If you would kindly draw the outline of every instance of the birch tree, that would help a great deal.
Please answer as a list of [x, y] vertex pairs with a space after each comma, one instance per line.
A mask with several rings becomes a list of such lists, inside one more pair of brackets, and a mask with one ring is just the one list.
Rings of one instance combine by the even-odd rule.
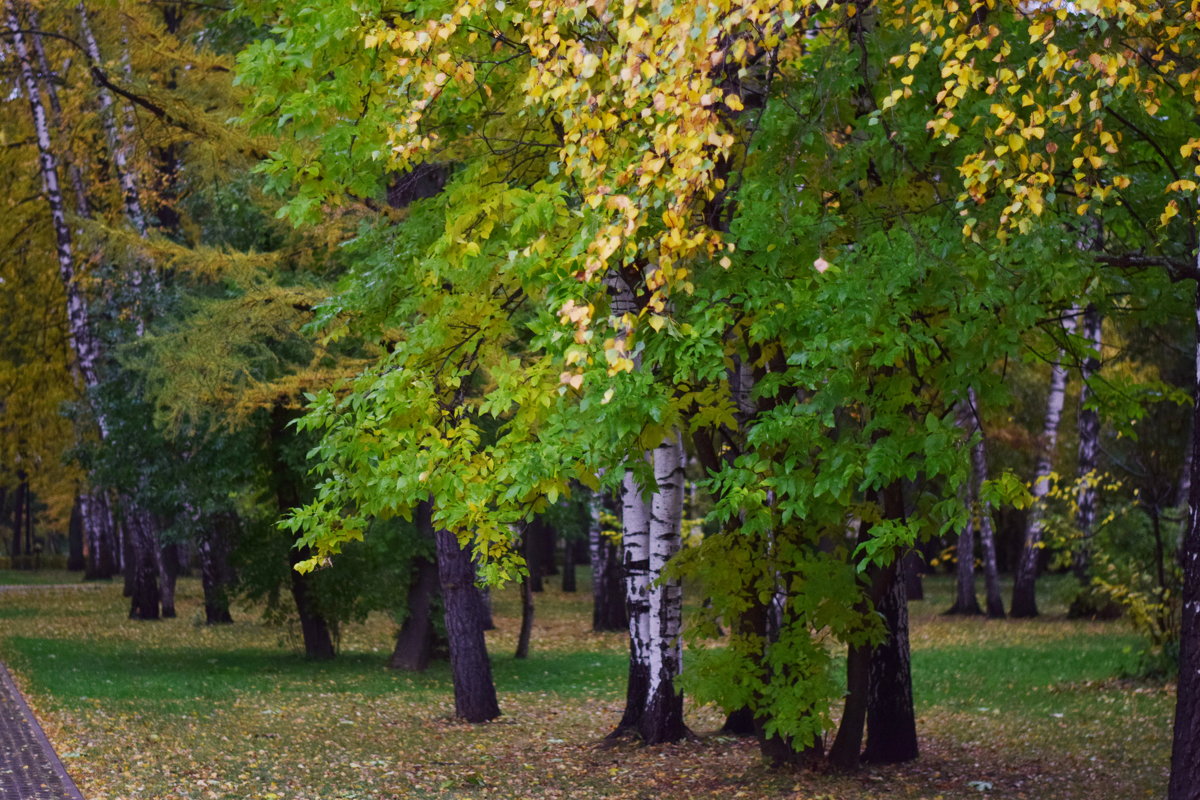
[[[1029, 512], [1021, 550], [1015, 573], [1010, 613], [1015, 619], [1038, 616], [1036, 600], [1036, 582], [1042, 550], [1044, 501], [1050, 489], [1059, 428], [1065, 399], [1068, 371], [1064, 362], [1064, 352], [1060, 350], [1051, 367], [1042, 434], [1038, 441], [1033, 483], [1031, 490], [1033, 501]], [[1074, 314], [1063, 325], [1068, 334], [1074, 331]]]

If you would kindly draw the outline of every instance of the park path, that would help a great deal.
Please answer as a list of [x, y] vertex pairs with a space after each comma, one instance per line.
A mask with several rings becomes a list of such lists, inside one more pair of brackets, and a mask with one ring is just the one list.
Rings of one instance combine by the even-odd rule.
[[0, 797], [4, 800], [83, 800], [82, 796], [62, 764], [4, 664], [0, 661]]

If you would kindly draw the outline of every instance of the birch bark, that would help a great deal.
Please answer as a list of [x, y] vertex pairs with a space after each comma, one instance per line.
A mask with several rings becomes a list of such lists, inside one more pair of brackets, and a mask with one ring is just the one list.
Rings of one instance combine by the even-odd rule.
[[681, 629], [682, 587], [678, 580], [665, 578], [665, 567], [680, 549], [683, 496], [685, 478], [682, 442], [678, 431], [673, 431], [652, 453], [657, 489], [651, 499], [648, 564], [649, 598], [648, 664], [649, 676], [646, 707], [639, 726], [643, 741], [648, 744], [677, 741], [687, 735], [683, 720], [682, 696], [674, 685], [682, 669]]
[[650, 678], [649, 672], [650, 606], [649, 595], [650, 507], [632, 471], [626, 471], [621, 490], [622, 518], [622, 570], [624, 579], [630, 644], [630, 658], [625, 711], [617, 727], [610, 736], [617, 736], [638, 728], [647, 703]]
[[[1029, 618], [1038, 616], [1036, 601], [1036, 581], [1043, 534], [1042, 503], [1049, 490], [1058, 432], [1065, 400], [1067, 370], [1063, 362], [1064, 354], [1060, 351], [1058, 359], [1052, 368], [1043, 433], [1040, 440], [1032, 492], [1033, 502], [1029, 513], [1022, 551], [1017, 566], [1010, 613], [1015, 618]], [[1073, 309], [1065, 326], [1068, 333], [1074, 332], [1074, 314]]]

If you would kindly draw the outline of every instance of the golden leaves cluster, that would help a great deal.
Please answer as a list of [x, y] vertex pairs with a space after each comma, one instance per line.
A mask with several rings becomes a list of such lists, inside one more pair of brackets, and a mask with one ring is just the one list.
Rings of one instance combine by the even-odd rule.
[[574, 271], [579, 279], [592, 282], [616, 265], [638, 263], [647, 275], [650, 314], [662, 314], [670, 291], [690, 291], [689, 264], [695, 258], [721, 257], [729, 245], [703, 221], [702, 212], [726, 186], [722, 168], [740, 144], [733, 122], [746, 106], [736, 87], [748, 71], [765, 62], [785, 31], [801, 20], [806, 7], [792, 1], [679, 0], [672, 2], [589, 0], [531, 0], [511, 9], [499, 0], [468, 0], [438, 19], [395, 20], [363, 32], [364, 45], [388, 53], [387, 75], [396, 97], [395, 122], [391, 131], [392, 156], [402, 168], [445, 146], [427, 120], [434, 104], [451, 97], [482, 96], [499, 103], [498, 90], [489, 83], [495, 63], [511, 57], [528, 66], [516, 81], [518, 113], [551, 120], [557, 137], [550, 173], [570, 182], [582, 208], [599, 220]]
[[[957, 140], [967, 128], [983, 134], [985, 146], [965, 157], [960, 167], [966, 198], [979, 202], [996, 195], [1006, 199], [1001, 218], [1004, 225], [1024, 232], [1045, 209], [1049, 198], [1065, 194], [1077, 198], [1075, 210], [1080, 214], [1118, 199], [1119, 192], [1131, 183], [1120, 158], [1127, 148], [1124, 133], [1110, 112], [1117, 99], [1125, 99], [1149, 119], [1162, 112], [1165, 97], [1200, 110], [1200, 63], [1188, 53], [1200, 42], [1200, 2], [1185, 0], [1156, 3], [1122, 0], [959, 2], [920, 1], [895, 6], [897, 24], [910, 23], [919, 34], [908, 55], [894, 56], [891, 65], [912, 70], [930, 52], [938, 54], [942, 84], [928, 129], [943, 140]], [[1195, 181], [1163, 178], [1163, 191], [1171, 196], [1161, 221], [1165, 224], [1177, 210], [1177, 196], [1195, 191]], [[1188, 169], [1200, 177], [1200, 152], [1187, 146], [1179, 151]], [[980, 114], [974, 101], [988, 99], [987, 113]]]

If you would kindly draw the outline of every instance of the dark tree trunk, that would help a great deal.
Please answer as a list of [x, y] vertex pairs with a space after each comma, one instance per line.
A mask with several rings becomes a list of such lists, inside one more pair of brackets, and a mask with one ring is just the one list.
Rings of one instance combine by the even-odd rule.
[[[428, 667], [434, 643], [433, 612], [434, 597], [438, 590], [438, 569], [435, 561], [419, 555], [413, 562], [414, 579], [410, 585], [407, 597], [407, 615], [397, 637], [396, 644], [387, 666], [393, 669], [415, 672], [422, 672]], [[427, 501], [418, 504], [414, 517], [415, 524], [422, 535], [432, 540], [431, 503]]]
[[132, 544], [132, 558], [128, 567], [129, 573], [132, 577], [130, 619], [145, 620], [156, 620], [160, 618], [161, 593], [159, 583], [159, 564], [157, 540], [153, 519], [144, 511], [130, 511], [127, 523], [127, 536]]
[[[24, 494], [25, 508], [24, 518], [25, 526], [25, 553], [27, 557], [31, 557], [35, 555], [33, 540], [33, 494], [30, 488], [26, 484], [26, 490]], [[31, 567], [35, 568], [41, 565], [33, 561]]]
[[197, 550], [200, 562], [206, 625], [232, 624], [229, 592], [234, 580], [232, 568], [229, 563], [229, 534], [226, 527], [228, 522], [228, 531], [232, 531], [238, 523], [235, 515], [231, 513], [219, 516], [197, 542]]
[[543, 520], [541, 544], [542, 549], [541, 560], [543, 567], [543, 576], [557, 576], [559, 572], [556, 558], [559, 535], [558, 529]]
[[[592, 524], [589, 538], [592, 579], [593, 607], [593, 632], [624, 631], [629, 627], [625, 604], [625, 592], [621, 570], [620, 547], [602, 532], [600, 523], [597, 519]], [[615, 500], [611, 495], [605, 495], [603, 500], [604, 506], [612, 515], [616, 517]]]
[[723, 734], [739, 736], [748, 736], [757, 734], [753, 710], [746, 705], [729, 713], [720, 731]]
[[867, 742], [862, 757], [865, 762], [886, 764], [903, 762], [917, 758], [918, 749], [912, 688], [907, 605], [904, 580], [894, 580], [876, 610], [883, 616], [888, 630], [887, 638], [872, 650], [869, 667], [869, 685], [867, 711]]
[[162, 547], [160, 553], [160, 569], [162, 617], [171, 618], [176, 618], [175, 599], [175, 593], [177, 578], [180, 572], [180, 561], [179, 544], [171, 543]]
[[514, 657], [518, 659], [524, 659], [528, 657], [534, 620], [534, 601], [533, 594], [529, 579], [526, 576], [521, 585], [522, 607], [522, 615], [520, 631]]
[[482, 629], [486, 631], [497, 629], [493, 617], [493, 609], [491, 593], [489, 588], [485, 587], [480, 587], [477, 592], [479, 601]]
[[545, 572], [544, 556], [546, 551], [545, 540], [549, 534], [549, 528], [545, 523], [540, 515], [534, 518], [526, 527], [524, 534], [524, 543], [523, 552], [529, 572], [529, 579], [532, 591], [541, 593], [544, 589], [543, 576]]
[[27, 483], [23, 477], [24, 473], [22, 472], [17, 474], [20, 479], [14, 498], [14, 502], [12, 522], [12, 534], [10, 554], [12, 558], [12, 567], [19, 568], [19, 558], [22, 554], [22, 543], [24, 528], [25, 495], [28, 490]]
[[500, 715], [482, 626], [479, 597], [475, 584], [475, 570], [470, 554], [460, 546], [454, 534], [439, 529], [436, 534], [438, 568], [444, 603], [445, 625], [449, 640], [450, 657], [454, 686], [456, 715], [470, 722], [484, 722]]
[[563, 553], [563, 566], [561, 584], [562, 591], [573, 593], [577, 591], [576, 575], [576, 551], [578, 542], [574, 540], [564, 540]]
[[133, 514], [128, 503], [122, 502], [125, 507], [122, 511], [120, 520], [116, 528], [118, 535], [115, 549], [119, 548], [120, 557], [119, 561], [124, 582], [123, 591], [123, 597], [132, 598], [135, 590], [136, 576], [136, 565], [138, 561], [138, 555], [136, 549], [139, 543], [139, 538], [133, 531], [133, 527], [136, 523], [133, 519]]
[[[872, 763], [899, 763], [917, 758], [918, 751], [911, 677], [911, 657], [909, 644], [907, 602], [904, 581], [897, 575], [897, 566], [895, 562], [884, 569], [885, 585], [881, 596], [873, 598], [876, 611], [882, 615], [887, 632], [885, 640], [873, 648], [870, 660], [867, 717], [867, 743], [862, 759]], [[883, 491], [884, 518], [903, 521], [905, 515], [901, 483], [896, 482]]]
[[1200, 800], [1200, 285], [1195, 299], [1197, 316], [1196, 337], [1197, 374], [1193, 390], [1193, 433], [1188, 518], [1180, 551], [1183, 579], [1178, 683], [1168, 800]]
[[922, 569], [924, 563], [922, 555], [918, 550], [914, 549], [906, 554], [901, 563], [901, 568], [908, 600], [924, 600]]
[[[296, 565], [311, 557], [310, 548], [293, 546], [289, 550], [290, 582], [291, 592], [298, 612], [306, 656], [311, 660], [329, 660], [334, 658], [335, 652], [330, 625], [319, 609], [312, 574], [301, 574], [295, 569]], [[280, 515], [301, 504], [300, 492], [293, 474], [282, 453], [281, 446], [288, 434], [287, 429], [290, 413], [281, 403], [277, 403], [272, 410], [268, 447], [271, 454], [273, 470], [272, 479]]]
[[866, 721], [871, 649], [869, 645], [849, 646], [847, 657], [847, 693], [844, 701], [842, 718], [834, 741], [828, 753], [828, 761], [835, 769], [848, 772], [857, 770], [859, 766], [864, 726]]
[[72, 571], [83, 571], [86, 566], [84, 554], [84, 542], [83, 517], [80, 497], [76, 496], [69, 521], [68, 532], [68, 549], [67, 570]]
[[298, 613], [306, 657], [311, 660], [331, 660], [336, 656], [329, 624], [317, 608], [310, 574], [302, 574], [295, 569], [296, 565], [310, 557], [310, 551], [306, 548], [292, 547], [289, 551], [289, 564], [291, 568], [291, 591]]
[[[967, 482], [960, 490], [960, 497], [963, 501], [967, 514], [967, 521], [958, 537], [956, 547], [956, 594], [954, 603], [945, 613], [951, 615], [977, 615], [982, 614], [975, 592], [975, 538], [976, 528], [975, 517], [977, 501], [973, 476], [969, 476]], [[956, 422], [968, 442], [977, 433], [976, 412], [973, 402], [962, 400], [956, 406]]]

